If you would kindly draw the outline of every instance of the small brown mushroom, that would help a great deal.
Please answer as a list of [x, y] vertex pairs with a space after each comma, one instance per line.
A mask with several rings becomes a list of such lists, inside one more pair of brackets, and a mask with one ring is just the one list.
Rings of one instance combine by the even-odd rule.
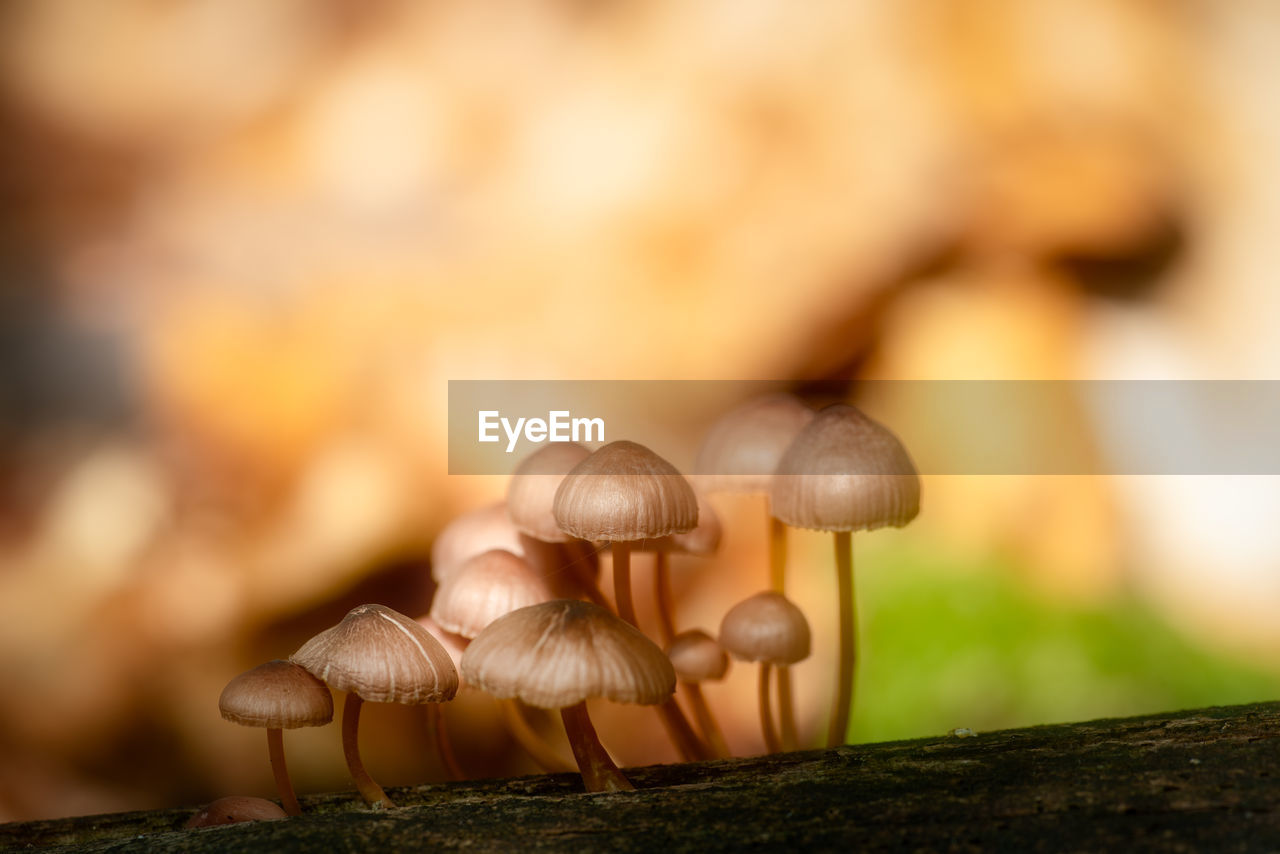
[[261, 798], [246, 796], [227, 796], [214, 801], [192, 816], [183, 826], [187, 829], [193, 829], [259, 820], [273, 820], [287, 818], [287, 814], [273, 802]]
[[288, 774], [283, 748], [282, 729], [326, 725], [333, 719], [332, 695], [323, 683], [297, 664], [280, 660], [272, 660], [234, 677], [220, 695], [219, 706], [222, 718], [241, 725], [266, 728], [270, 760], [284, 811], [290, 815], [299, 815], [301, 811]]
[[728, 757], [730, 753], [722, 731], [715, 719], [702, 691], [700, 682], [723, 679], [729, 666], [729, 657], [723, 648], [705, 632], [695, 629], [682, 632], [674, 636], [668, 644], [666, 651], [704, 737], [719, 757]]
[[458, 689], [458, 675], [447, 652], [419, 623], [383, 605], [368, 604], [353, 608], [338, 624], [308, 640], [290, 659], [335, 689], [348, 692], [343, 713], [343, 744], [346, 761], [359, 791], [367, 803], [374, 808], [395, 806], [384, 791], [368, 774], [359, 755], [358, 742], [359, 715], [363, 701], [410, 704], [442, 702], [452, 699]]
[[625, 703], [656, 704], [670, 698], [675, 688], [675, 673], [667, 656], [638, 630], [595, 604], [574, 600], [557, 600], [517, 610], [493, 622], [474, 639], [463, 656], [462, 667], [468, 681], [501, 699], [514, 698], [540, 708], [559, 709], [588, 793], [634, 789], [601, 745], [586, 709], [586, 699], [599, 697]]
[[773, 727], [769, 691], [770, 668], [776, 666], [781, 670], [808, 657], [810, 650], [810, 629], [801, 610], [785, 597], [772, 591], [766, 591], [743, 600], [728, 611], [722, 621], [719, 640], [721, 646], [736, 658], [760, 662], [759, 691], [759, 705], [762, 729], [767, 750], [776, 753], [782, 747]]

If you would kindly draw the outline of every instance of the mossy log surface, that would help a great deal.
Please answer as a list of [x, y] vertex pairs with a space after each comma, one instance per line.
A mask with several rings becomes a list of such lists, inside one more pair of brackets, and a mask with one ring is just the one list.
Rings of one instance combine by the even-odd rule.
[[1280, 702], [1166, 714], [720, 761], [629, 769], [636, 792], [586, 796], [575, 774], [413, 787], [388, 791], [401, 808], [383, 811], [364, 810], [352, 791], [303, 798], [303, 817], [190, 831], [180, 829], [194, 808], [0, 825], [0, 847], [16, 850], [190, 852], [237, 851], [330, 852], [421, 849], [626, 851], [775, 849], [782, 850], [1181, 851], [1280, 851]]

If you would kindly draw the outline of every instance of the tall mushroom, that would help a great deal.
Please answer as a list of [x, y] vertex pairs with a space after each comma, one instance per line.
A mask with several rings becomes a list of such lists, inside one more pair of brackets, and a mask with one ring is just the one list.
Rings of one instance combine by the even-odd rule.
[[224, 719], [241, 725], [266, 728], [270, 761], [284, 811], [289, 815], [300, 815], [301, 811], [288, 774], [283, 747], [282, 729], [325, 725], [332, 720], [333, 710], [332, 696], [323, 683], [300, 666], [287, 661], [273, 660], [253, 668], [233, 678], [224, 689], [219, 700], [220, 713]]
[[771, 591], [765, 591], [743, 600], [728, 611], [722, 620], [719, 639], [720, 645], [737, 659], [760, 662], [759, 683], [759, 709], [766, 750], [777, 753], [781, 746], [773, 727], [769, 694], [770, 669], [775, 666], [780, 673], [810, 654], [810, 630], [806, 619], [800, 609], [782, 595]]
[[713, 556], [718, 549], [722, 534], [722, 525], [717, 515], [702, 493], [697, 493], [698, 519], [697, 525], [689, 531], [641, 542], [636, 549], [654, 552], [654, 589], [662, 641], [668, 645], [676, 635], [674, 597], [671, 590], [669, 557], [672, 552], [705, 557]]
[[[798, 434], [816, 415], [812, 409], [791, 394], [779, 393], [753, 398], [723, 415], [709, 428], [701, 446], [694, 468], [696, 481], [702, 488], [714, 492], [734, 492], [764, 496], [765, 519], [768, 532], [769, 588], [785, 596], [786, 556], [786, 526], [771, 513], [769, 496], [773, 473], [786, 450]], [[782, 745], [792, 750], [796, 745], [792, 692], [789, 670], [780, 669], [777, 676]]]
[[499, 698], [516, 698], [533, 706], [559, 710], [588, 793], [627, 790], [634, 788], [603, 748], [587, 713], [586, 699], [603, 698], [624, 703], [657, 704], [672, 696], [676, 677], [667, 656], [640, 631], [593, 603], [574, 600], [556, 600], [510, 612], [492, 623], [474, 639], [462, 657], [462, 669], [468, 681]]
[[[562, 530], [580, 539], [609, 542], [612, 552], [616, 604], [620, 618], [638, 627], [631, 589], [630, 554], [634, 542], [690, 531], [698, 524], [697, 500], [691, 485], [671, 464], [646, 447], [630, 441], [615, 441], [599, 449], [572, 469], [557, 489], [553, 506], [555, 518]], [[673, 742], [687, 760], [710, 758], [710, 753], [692, 729], [674, 699], [669, 698], [658, 707]]]
[[897, 436], [850, 405], [838, 404], [824, 409], [799, 433], [778, 464], [771, 492], [773, 514], [790, 526], [834, 532], [840, 627], [839, 660], [827, 740], [828, 747], [843, 743], [846, 739], [857, 667], [856, 610], [851, 532], [889, 526], [900, 527], [910, 522], [919, 513], [920, 481], [914, 465]]
[[447, 652], [419, 623], [394, 610], [380, 604], [365, 604], [352, 609], [339, 623], [308, 640], [290, 659], [335, 689], [348, 692], [344, 707], [342, 728], [344, 755], [360, 794], [374, 808], [395, 806], [384, 791], [368, 774], [359, 755], [358, 742], [359, 717], [363, 701], [408, 704], [443, 702], [452, 699], [458, 689], [458, 675]]

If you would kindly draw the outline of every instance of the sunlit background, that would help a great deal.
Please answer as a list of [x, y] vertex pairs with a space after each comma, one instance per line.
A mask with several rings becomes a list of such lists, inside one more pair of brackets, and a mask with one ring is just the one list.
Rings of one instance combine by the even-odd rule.
[[[217, 694], [238, 671], [290, 652], [357, 603], [377, 600], [416, 617], [430, 604], [429, 546], [451, 516], [502, 497], [503, 480], [445, 473], [448, 379], [775, 379], [804, 394], [809, 380], [844, 381], [853, 400], [866, 379], [1280, 378], [1275, 242], [1280, 230], [1280, 11], [1268, 0], [982, 0], [417, 3], [349, 0], [14, 0], [0, 11], [0, 821], [202, 802], [224, 794], [274, 795], [261, 733], [221, 721]], [[923, 514], [909, 528], [856, 537], [865, 648], [851, 739], [867, 741], [1277, 698], [1280, 680], [1280, 479], [1261, 477], [925, 477]], [[713, 629], [732, 602], [766, 586], [760, 504], [734, 498], [718, 502], [728, 532], [719, 558], [677, 564], [681, 624]], [[815, 657], [796, 668], [804, 738], [822, 732], [834, 642], [829, 537], [794, 536], [795, 596], [815, 627]], [[387, 785], [442, 779], [417, 710], [370, 706], [365, 715], [366, 764]], [[532, 772], [483, 696], [466, 692], [447, 713], [462, 764], [476, 776]], [[295, 782], [302, 793], [349, 788], [335, 725], [285, 736]], [[673, 760], [647, 711], [601, 704], [601, 737], [626, 764]], [[706, 690], [739, 753], [760, 751], [750, 666]], [[1087, 401], [1068, 401], [1068, 429], [1106, 462], [1108, 439]]]

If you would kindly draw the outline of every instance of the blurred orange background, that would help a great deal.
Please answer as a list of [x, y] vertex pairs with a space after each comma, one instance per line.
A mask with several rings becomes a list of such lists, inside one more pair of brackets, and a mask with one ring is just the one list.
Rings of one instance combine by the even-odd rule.
[[[224, 793], [271, 794], [260, 735], [219, 720], [216, 695], [235, 673], [295, 648], [360, 601], [380, 601], [416, 616], [429, 605], [428, 548], [449, 517], [502, 497], [503, 480], [445, 473], [448, 379], [772, 379], [803, 393], [808, 381], [886, 379], [1278, 379], [1280, 298], [1271, 264], [1280, 221], [1279, 11], [1264, 0], [1099, 0], [518, 2], [15, 0], [0, 10], [0, 672], [0, 821], [198, 802]], [[957, 556], [1009, 555], [1027, 589], [1081, 604], [1134, 594], [1199, 643], [1272, 673], [1280, 669], [1280, 481], [1274, 478], [931, 476], [919, 522], [887, 537], [904, 548]], [[728, 539], [718, 565], [749, 567], [686, 583], [682, 620], [713, 629], [729, 604], [764, 585], [758, 505], [724, 503]], [[390, 785], [440, 778], [415, 711], [380, 707], [366, 712], [367, 764]], [[449, 716], [466, 766], [486, 775], [534, 771], [495, 730], [492, 704], [468, 695]], [[289, 734], [290, 760], [300, 791], [347, 787], [334, 728]], [[739, 750], [759, 751], [747, 666], [711, 694]], [[626, 764], [673, 759], [643, 710], [613, 707], [601, 729], [647, 734], [612, 746]], [[808, 728], [816, 728], [829, 654], [819, 653], [800, 691]], [[818, 607], [832, 595], [818, 580], [795, 591], [819, 634], [834, 631]], [[1071, 401], [1069, 430], [1106, 446], [1084, 401]], [[826, 543], [799, 536], [793, 552], [826, 561]]]

